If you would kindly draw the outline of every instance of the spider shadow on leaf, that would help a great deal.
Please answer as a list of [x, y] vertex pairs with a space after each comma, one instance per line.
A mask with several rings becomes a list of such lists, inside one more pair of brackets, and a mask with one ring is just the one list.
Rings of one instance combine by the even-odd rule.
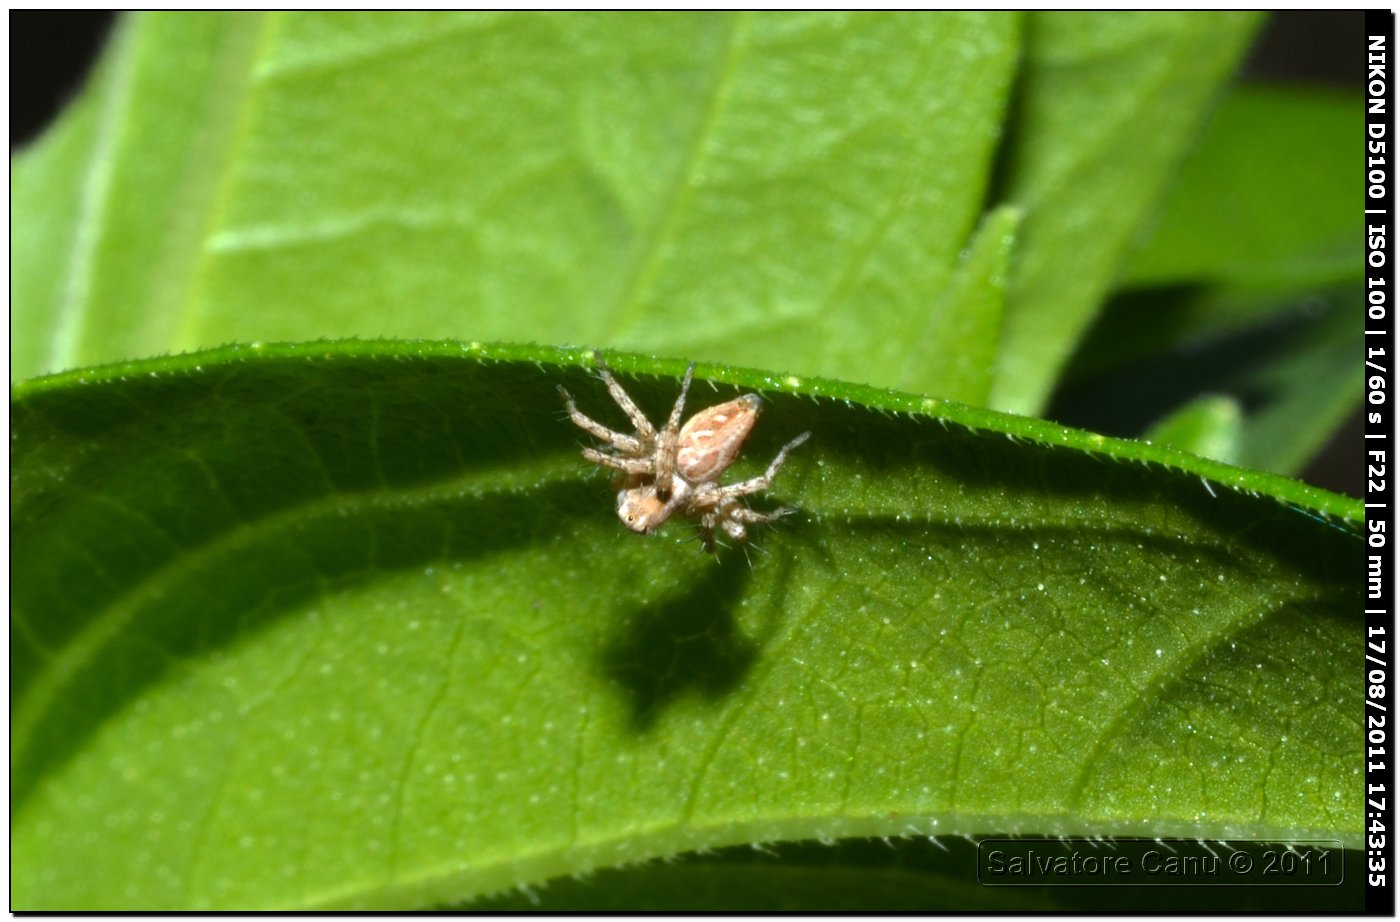
[[736, 689], [757, 658], [762, 644], [740, 632], [735, 613], [754, 574], [739, 548], [720, 555], [718, 566], [707, 559], [697, 577], [680, 593], [640, 607], [626, 621], [602, 652], [602, 669], [607, 678], [623, 690], [629, 703], [631, 729], [640, 732], [649, 731], [666, 707], [685, 694], [696, 692], [713, 701]]

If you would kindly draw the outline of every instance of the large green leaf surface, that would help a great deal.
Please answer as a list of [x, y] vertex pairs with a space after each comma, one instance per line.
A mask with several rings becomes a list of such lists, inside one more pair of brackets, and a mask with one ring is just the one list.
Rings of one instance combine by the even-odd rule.
[[[1162, 450], [933, 400], [785, 376], [701, 365], [692, 406], [758, 387], [768, 407], [733, 477], [754, 473], [795, 433], [812, 431], [760, 506], [790, 504], [800, 511], [710, 559], [682, 522], [647, 540], [616, 523], [608, 479], [583, 463], [554, 387], [564, 383], [596, 417], [622, 425], [583, 354], [453, 343], [378, 343], [237, 348], [73, 373], [17, 386], [12, 413], [12, 904], [21, 908], [430, 906], [694, 848], [795, 839], [1017, 833], [1359, 840], [1354, 627], [1360, 504], [1294, 482]], [[681, 365], [614, 356], [610, 362], [654, 419], [672, 402]]]
[[[53, 134], [14, 161], [17, 236], [14, 377], [233, 342], [396, 336], [594, 344], [835, 377], [1028, 412], [1038, 409], [1123, 263], [1129, 240], [1161, 193], [1258, 20], [1238, 14], [760, 14], [250, 13], [142, 14], [126, 21], [95, 84]], [[993, 227], [1005, 243], [995, 304], [967, 281], [994, 238], [976, 238], [977, 227]]]
[[82, 188], [81, 202], [52, 219], [54, 232], [35, 244], [48, 257], [20, 263], [29, 320], [17, 330], [14, 376], [236, 341], [301, 340], [327, 336], [421, 336], [610, 344], [892, 383], [949, 383], [935, 356], [995, 347], [995, 336], [975, 341], [923, 336], [938, 313], [957, 314], [945, 298], [980, 215], [1018, 46], [1019, 15], [1002, 13], [927, 15], [737, 14], [197, 14], [136, 16], [121, 30], [112, 60], [84, 107], [14, 167], [22, 225], [35, 222], [54, 189]]

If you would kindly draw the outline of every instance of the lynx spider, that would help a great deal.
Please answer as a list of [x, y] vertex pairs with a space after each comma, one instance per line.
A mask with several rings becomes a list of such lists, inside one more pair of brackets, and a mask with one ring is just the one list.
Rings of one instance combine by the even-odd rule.
[[806, 441], [812, 433], [804, 432], [783, 446], [762, 475], [724, 486], [717, 479], [734, 463], [762, 408], [762, 400], [754, 393], [696, 412], [682, 425], [681, 420], [695, 365], [691, 364], [685, 372], [681, 390], [664, 427], [658, 432], [599, 358], [598, 371], [612, 397], [636, 429], [631, 435], [614, 431], [581, 413], [567, 390], [559, 386], [571, 422], [614, 450], [609, 452], [590, 447], [582, 449], [582, 456], [592, 463], [618, 471], [616, 511], [621, 523], [636, 533], [651, 534], [674, 514], [698, 518], [704, 549], [714, 553], [716, 527], [738, 543], [747, 540], [747, 525], [771, 522], [796, 510], [787, 507], [766, 513], [747, 508], [741, 498], [769, 489], [791, 450]]

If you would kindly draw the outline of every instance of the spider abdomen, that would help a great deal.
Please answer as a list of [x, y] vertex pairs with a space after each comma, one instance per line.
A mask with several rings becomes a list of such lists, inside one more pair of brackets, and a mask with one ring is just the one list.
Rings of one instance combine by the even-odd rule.
[[683, 425], [677, 438], [676, 471], [690, 483], [700, 483], [713, 480], [730, 467], [737, 458], [762, 409], [762, 400], [756, 394], [748, 394], [731, 401], [698, 412]]

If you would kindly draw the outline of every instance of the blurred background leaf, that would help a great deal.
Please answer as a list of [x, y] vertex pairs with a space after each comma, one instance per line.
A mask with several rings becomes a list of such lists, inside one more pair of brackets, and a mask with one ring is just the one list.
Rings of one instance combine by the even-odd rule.
[[909, 361], [911, 342], [939, 354], [951, 345], [919, 337], [978, 221], [1020, 43], [1019, 15], [639, 14], [626, 16], [513, 14], [188, 14], [135, 17], [124, 25], [93, 100], [15, 164], [19, 222], [45, 207], [49, 186], [81, 187], [84, 172], [100, 176], [37, 249], [53, 259], [20, 259], [30, 320], [16, 330], [16, 375], [236, 341], [301, 340], [322, 337], [438, 337], [601, 344], [892, 384], [889, 372], [937, 367], [932, 361]]
[[1362, 132], [1362, 113], [1355, 94], [1337, 91], [1243, 86], [1226, 99], [1187, 164], [1159, 219], [1150, 226], [1105, 314], [1080, 347], [1050, 413], [1073, 424], [1125, 436], [1142, 435], [1159, 416], [1211, 392], [1232, 394], [1243, 409], [1237, 463], [1296, 475], [1359, 403], [1362, 370], [1354, 358], [1362, 337], [1360, 264], [1354, 252], [1363, 229], [1349, 194], [1352, 139]]

